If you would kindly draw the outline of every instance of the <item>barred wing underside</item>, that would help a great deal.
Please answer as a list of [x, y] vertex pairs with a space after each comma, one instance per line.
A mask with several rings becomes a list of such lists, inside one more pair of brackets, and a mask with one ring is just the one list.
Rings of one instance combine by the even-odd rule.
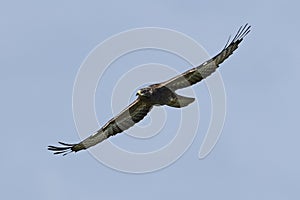
[[212, 74], [219, 66], [222, 62], [226, 59], [237, 49], [239, 44], [243, 39], [250, 31], [250, 27], [247, 23], [245, 26], [240, 27], [240, 28], [235, 36], [231, 41], [229, 44], [230, 38], [229, 39], [227, 43], [221, 52], [211, 59], [205, 62], [199, 66], [189, 70], [165, 82], [161, 83], [163, 85], [167, 87], [173, 91], [190, 86], [201, 81], [203, 79]]
[[118, 115], [110, 120], [99, 130], [94, 134], [77, 144], [68, 144], [61, 142], [58, 143], [64, 146], [59, 147], [55, 146], [48, 146], [48, 150], [54, 151], [54, 154], [61, 154], [65, 155], [71, 152], [76, 152], [81, 150], [86, 149], [99, 143], [111, 136], [115, 135], [124, 131], [128, 129], [140, 121], [146, 116], [153, 106], [152, 104], [144, 101], [138, 98]]

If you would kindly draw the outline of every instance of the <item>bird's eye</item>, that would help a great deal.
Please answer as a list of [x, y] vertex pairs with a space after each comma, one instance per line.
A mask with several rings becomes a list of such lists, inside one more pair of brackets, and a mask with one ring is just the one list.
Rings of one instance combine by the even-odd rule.
[[144, 94], [152, 94], [152, 89], [150, 88], [148, 88], [144, 90]]

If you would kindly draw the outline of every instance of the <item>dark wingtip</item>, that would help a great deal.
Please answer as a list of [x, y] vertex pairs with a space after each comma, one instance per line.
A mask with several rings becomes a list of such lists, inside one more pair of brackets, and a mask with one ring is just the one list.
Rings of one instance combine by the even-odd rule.
[[247, 22], [245, 25], [240, 27], [237, 32], [233, 39], [232, 38], [231, 42], [227, 41], [227, 42], [224, 49], [226, 49], [228, 46], [236, 44], [239, 44], [243, 39], [251, 30], [251, 24], [250, 26]]
[[244, 38], [250, 31], [251, 26], [247, 23], [245, 25], [241, 26], [240, 27], [237, 32], [233, 39], [228, 39], [225, 46], [221, 52], [211, 59], [215, 62], [216, 67], [217, 66], [223, 62], [237, 49], [239, 44], [241, 43]]
[[58, 154], [63, 154], [63, 156], [64, 156], [72, 152], [73, 152], [72, 147], [75, 145], [73, 144], [69, 144], [61, 142], [57, 142], [62, 145], [64, 145], [60, 147], [49, 145], [48, 148], [49, 151], [53, 151], [53, 154], [57, 155]]
[[233, 40], [233, 42], [237, 42], [242, 40], [251, 30], [251, 24], [250, 26], [247, 22], [245, 25], [240, 27], [236, 35]]

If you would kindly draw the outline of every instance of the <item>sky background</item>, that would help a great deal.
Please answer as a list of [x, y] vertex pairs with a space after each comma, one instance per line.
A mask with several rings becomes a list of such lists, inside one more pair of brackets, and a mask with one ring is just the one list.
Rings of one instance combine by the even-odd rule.
[[[300, 107], [299, 85], [300, 63], [297, 56], [300, 42], [299, 4], [295, 1], [205, 1], [122, 1], [39, 1], [32, 1], [1, 1], [0, 12], [0, 88], [1, 152], [0, 178], [1, 198], [9, 199], [146, 199], [299, 199], [300, 179], [300, 136], [298, 127]], [[81, 64], [90, 51], [101, 42], [113, 35], [129, 29], [150, 26], [169, 28], [185, 33], [197, 41], [212, 55], [218, 52], [224, 45], [229, 35], [234, 34], [238, 27], [248, 22], [252, 25], [252, 31], [234, 55], [219, 68], [226, 88], [227, 102], [227, 116], [221, 137], [213, 151], [203, 160], [198, 160], [198, 154], [209, 120], [210, 104], [209, 95], [204, 82], [194, 87], [202, 97], [198, 101], [202, 118], [199, 131], [193, 143], [183, 156], [169, 167], [148, 174], [132, 174], [116, 171], [100, 163], [87, 152], [82, 152], [63, 157], [53, 155], [45, 148], [50, 144], [55, 144], [59, 140], [74, 142], [79, 140], [74, 123], [72, 109], [72, 91], [77, 72]], [[177, 57], [156, 52], [152, 58], [150, 53], [140, 53], [124, 59], [124, 63], [132, 63], [136, 64], [160, 61], [182, 71], [190, 67]], [[104, 124], [113, 114], [110, 108], [111, 96], [97, 92], [96, 97], [97, 116], [100, 124]], [[118, 62], [107, 75], [106, 80], [115, 80], [122, 63]], [[134, 62], [138, 57], [141, 62]], [[106, 84], [113, 86], [113, 81]]]

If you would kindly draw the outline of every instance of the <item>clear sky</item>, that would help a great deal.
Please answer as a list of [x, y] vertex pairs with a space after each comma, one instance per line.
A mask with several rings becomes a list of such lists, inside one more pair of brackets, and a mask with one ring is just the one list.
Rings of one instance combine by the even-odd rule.
[[[300, 178], [299, 111], [299, 82], [300, 66], [298, 55], [300, 28], [299, 3], [295, 1], [213, 1], [122, 1], [47, 1], [30, 1], [10, 1], [2, 2], [0, 8], [0, 88], [1, 152], [0, 178], [1, 198], [7, 199], [185, 199], [299, 199]], [[74, 142], [80, 140], [75, 127], [72, 110], [72, 91], [77, 72], [81, 64], [90, 51], [101, 42], [113, 35], [129, 29], [149, 26], [169, 28], [185, 33], [201, 44], [212, 55], [218, 52], [224, 45], [229, 35], [234, 34], [238, 27], [248, 22], [252, 25], [252, 31], [234, 55], [219, 68], [226, 88], [227, 104], [227, 114], [224, 127], [219, 141], [209, 156], [202, 160], [198, 160], [198, 151], [209, 123], [210, 101], [205, 83], [198, 84], [194, 89], [199, 92], [197, 99], [201, 112], [201, 121], [198, 133], [193, 143], [183, 156], [170, 166], [152, 173], [140, 174], [123, 173], [112, 169], [100, 163], [87, 151], [65, 156], [54, 156], [45, 148], [50, 144], [54, 144], [59, 140]], [[185, 61], [158, 51], [152, 54], [140, 52], [133, 56], [123, 59], [124, 63], [136, 65], [151, 62], [161, 62], [167, 64], [179, 71], [190, 68]], [[110, 96], [104, 91], [97, 91], [96, 98], [97, 116], [100, 124], [104, 124], [112, 115], [110, 107]], [[116, 80], [122, 65], [122, 58], [107, 74], [106, 79]], [[122, 137], [111, 139], [122, 145]]]

